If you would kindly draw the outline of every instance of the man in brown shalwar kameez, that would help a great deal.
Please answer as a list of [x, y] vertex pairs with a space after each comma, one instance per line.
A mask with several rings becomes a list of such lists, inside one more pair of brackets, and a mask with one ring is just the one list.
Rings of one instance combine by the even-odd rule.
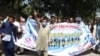
[[42, 51], [44, 55], [44, 56], [48, 56], [48, 51], [47, 53], [48, 49], [48, 45], [49, 41], [50, 37], [49, 39], [50, 29], [48, 28], [50, 28], [48, 24], [46, 18], [45, 20], [44, 18], [42, 23], [40, 23], [37, 17], [37, 13], [38, 12], [34, 11], [35, 20], [36, 20], [38, 27], [39, 31], [38, 32], [38, 37], [37, 41], [36, 48], [38, 55], [39, 56], [41, 56]]

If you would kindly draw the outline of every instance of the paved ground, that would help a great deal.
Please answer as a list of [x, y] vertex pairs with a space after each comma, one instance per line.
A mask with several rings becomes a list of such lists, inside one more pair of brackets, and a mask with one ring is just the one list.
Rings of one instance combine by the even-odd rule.
[[[100, 52], [99, 54], [96, 54], [92, 51], [90, 50], [80, 55], [76, 55], [79, 56], [100, 56]], [[33, 51], [26, 50], [24, 54], [22, 55], [15, 55], [18, 56], [37, 56], [36, 53], [37, 52], [31, 52]], [[0, 56], [5, 56], [3, 55], [5, 54], [1, 55]], [[0, 44], [0, 48], [1, 50], [1, 46]], [[100, 51], [100, 50], [99, 49], [99, 51]]]
[[100, 52], [97, 54], [90, 50], [80, 55], [77, 56], [100, 56]]
[[[76, 55], [79, 56], [100, 56], [100, 52], [99, 54], [94, 53], [94, 52], [90, 50], [80, 55]], [[28, 51], [30, 50], [25, 50], [25, 53], [22, 55], [15, 55], [18, 56], [37, 56], [36, 52]], [[3, 55], [5, 54], [1, 55], [0, 56], [5, 56]], [[1, 50], [1, 45], [0, 48]], [[99, 51], [100, 51], [100, 50], [99, 49]]]
[[[92, 51], [88, 51], [82, 54], [76, 56], [100, 56], [100, 54], [96, 54]], [[23, 54], [25, 55], [15, 55], [18, 56], [37, 56], [36, 53], [36, 52], [27, 51]], [[4, 56], [3, 54], [2, 56]]]

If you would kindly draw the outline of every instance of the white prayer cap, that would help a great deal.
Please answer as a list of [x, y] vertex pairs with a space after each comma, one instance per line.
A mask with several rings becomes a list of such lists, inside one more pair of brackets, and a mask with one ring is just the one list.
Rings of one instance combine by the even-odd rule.
[[82, 18], [80, 17], [76, 17], [75, 20], [78, 21], [82, 21]]

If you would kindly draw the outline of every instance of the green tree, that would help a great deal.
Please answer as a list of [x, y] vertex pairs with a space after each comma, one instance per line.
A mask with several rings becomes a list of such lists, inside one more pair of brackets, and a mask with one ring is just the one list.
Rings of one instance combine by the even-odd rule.
[[[95, 14], [97, 4], [97, 0], [29, 0], [32, 2], [28, 4], [31, 6], [29, 8], [29, 6], [20, 6], [22, 5], [20, 4], [22, 0], [16, 0], [16, 4], [17, 6], [15, 7], [19, 8], [22, 7], [21, 9], [25, 8], [24, 11], [22, 10], [23, 12], [24, 14], [27, 14], [28, 13], [29, 14], [32, 8], [37, 8], [38, 9], [40, 13], [50, 12], [51, 13], [56, 13], [56, 15], [61, 15], [71, 17], [75, 17], [79, 15], [80, 16], [84, 18], [88, 17], [93, 18], [92, 15], [94, 12]], [[100, 7], [100, 2], [98, 2], [98, 6]], [[20, 5], [18, 5], [19, 3]], [[25, 13], [24, 12], [27, 12]]]

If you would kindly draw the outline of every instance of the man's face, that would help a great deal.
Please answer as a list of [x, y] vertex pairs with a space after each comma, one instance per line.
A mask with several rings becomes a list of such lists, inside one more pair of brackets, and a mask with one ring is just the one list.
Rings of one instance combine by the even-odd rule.
[[81, 21], [76, 21], [76, 23], [80, 24]]
[[22, 18], [24, 17], [20, 17], [20, 19]]
[[47, 23], [46, 19], [45, 21], [44, 19], [43, 22]]
[[42, 22], [43, 22], [44, 17], [41, 17], [39, 21]]
[[73, 22], [73, 18], [70, 18], [70, 22]]
[[66, 22], [68, 23], [69, 21], [67, 18]]
[[32, 19], [32, 15], [29, 15], [29, 18]]
[[95, 20], [94, 23], [95, 24], [98, 22]]
[[89, 23], [88, 21], [88, 25], [91, 25], [90, 21]]
[[15, 22], [14, 21], [12, 17], [9, 17], [9, 22], [11, 23]]
[[23, 18], [21, 19], [20, 20], [21, 23], [25, 23], [25, 19]]
[[43, 20], [42, 25], [44, 27], [46, 27], [47, 24], [47, 20]]
[[2, 21], [2, 16], [0, 16], [0, 21]]
[[53, 16], [51, 19], [51, 23], [54, 23], [55, 22], [55, 18]]
[[64, 18], [60, 20], [62, 20], [62, 22], [66, 22], [66, 19]]

